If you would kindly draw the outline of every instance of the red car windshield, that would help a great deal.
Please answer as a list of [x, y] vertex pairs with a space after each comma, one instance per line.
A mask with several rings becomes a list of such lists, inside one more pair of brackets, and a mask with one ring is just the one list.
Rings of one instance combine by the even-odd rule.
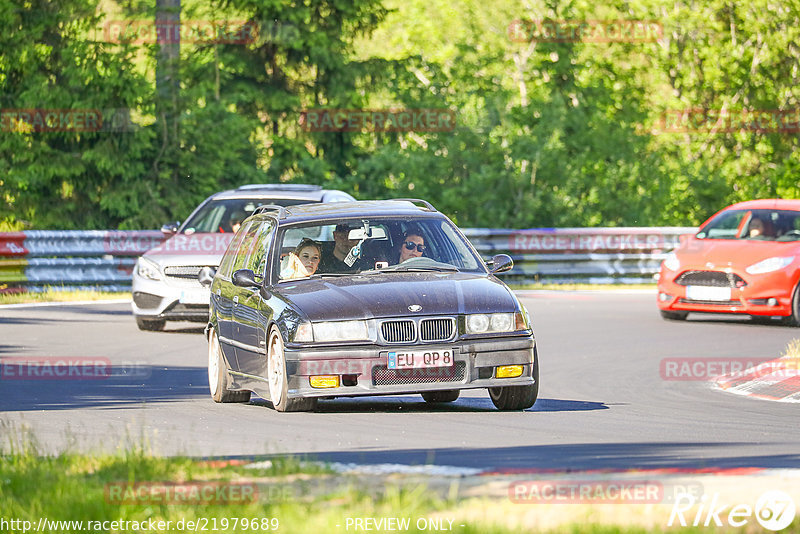
[[719, 214], [706, 224], [695, 236], [699, 239], [740, 239], [783, 242], [800, 241], [800, 212], [787, 210], [755, 209], [753, 210], [727, 210]]

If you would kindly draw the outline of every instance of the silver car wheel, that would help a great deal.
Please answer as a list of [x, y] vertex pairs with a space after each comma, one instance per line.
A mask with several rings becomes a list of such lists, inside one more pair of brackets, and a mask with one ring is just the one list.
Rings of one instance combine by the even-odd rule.
[[219, 370], [220, 362], [220, 348], [219, 341], [213, 329], [209, 332], [208, 368], [209, 387], [212, 397], [216, 397], [221, 386], [219, 379], [220, 374]]
[[274, 406], [277, 407], [281, 404], [283, 397], [285, 367], [283, 345], [281, 337], [277, 330], [273, 329], [270, 333], [268, 356], [268, 379], [270, 399]]

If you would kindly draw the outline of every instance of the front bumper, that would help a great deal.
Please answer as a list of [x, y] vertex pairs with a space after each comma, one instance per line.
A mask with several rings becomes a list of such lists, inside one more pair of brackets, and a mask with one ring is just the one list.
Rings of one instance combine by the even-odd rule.
[[[534, 384], [533, 371], [535, 356], [535, 341], [532, 335], [458, 341], [442, 344], [418, 345], [411, 347], [369, 345], [348, 347], [300, 348], [287, 346], [285, 350], [288, 384], [288, 394], [290, 398], [305, 397], [350, 396], [416, 393], [430, 391], [528, 385]], [[454, 365], [450, 367], [438, 367], [398, 370], [388, 369], [388, 352], [405, 350], [419, 351], [452, 350], [454, 354]], [[340, 387], [315, 389], [309, 382], [309, 377], [314, 375], [335, 375], [340, 377]], [[503, 365], [523, 365], [522, 376], [514, 378], [495, 378], [495, 368]]]
[[209, 289], [202, 286], [197, 279], [183, 279], [170, 277], [160, 280], [151, 280], [138, 275], [135, 268], [132, 278], [132, 308], [134, 316], [147, 320], [178, 320], [204, 322], [208, 322], [210, 294]]
[[687, 286], [676, 283], [675, 280], [684, 272], [693, 270], [683, 266], [680, 271], [670, 271], [662, 266], [658, 287], [657, 301], [659, 309], [667, 311], [744, 314], [758, 316], [789, 316], [792, 312], [792, 298], [794, 289], [798, 282], [795, 274], [786, 269], [759, 275], [753, 275], [733, 270], [732, 274], [737, 275], [743, 279], [746, 285], [742, 287], [730, 287], [730, 300], [708, 300], [690, 299], [687, 294]]

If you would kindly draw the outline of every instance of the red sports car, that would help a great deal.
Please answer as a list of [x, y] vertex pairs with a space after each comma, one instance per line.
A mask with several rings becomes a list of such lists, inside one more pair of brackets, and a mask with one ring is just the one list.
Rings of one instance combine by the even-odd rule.
[[668, 255], [662, 263], [658, 285], [658, 306], [663, 318], [682, 321], [691, 312], [732, 313], [761, 317], [782, 316], [786, 322], [800, 327], [800, 200], [771, 199], [741, 202], [725, 208], [706, 221], [694, 236], [688, 236], [676, 250]]

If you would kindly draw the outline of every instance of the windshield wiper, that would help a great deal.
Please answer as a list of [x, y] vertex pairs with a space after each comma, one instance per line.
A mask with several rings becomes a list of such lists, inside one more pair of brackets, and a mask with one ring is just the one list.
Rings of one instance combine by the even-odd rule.
[[421, 267], [415, 266], [407, 267], [397, 266], [392, 268], [383, 270], [380, 272], [432, 272], [457, 272], [460, 270], [458, 268], [453, 266], [445, 267]]

